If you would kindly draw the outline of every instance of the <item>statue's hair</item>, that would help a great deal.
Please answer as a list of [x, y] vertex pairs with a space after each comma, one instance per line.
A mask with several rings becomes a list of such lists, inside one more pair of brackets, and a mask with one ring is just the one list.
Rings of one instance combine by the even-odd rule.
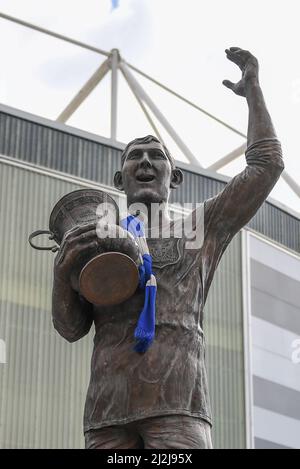
[[125, 160], [130, 149], [133, 145], [138, 144], [145, 144], [153, 142], [160, 143], [162, 146], [170, 162], [172, 170], [173, 169], [175, 169], [176, 165], [175, 166], [175, 161], [174, 159], [167, 148], [163, 143], [159, 141], [159, 139], [154, 136], [150, 135], [147, 135], [147, 136], [134, 139], [128, 143], [122, 153], [121, 158], [121, 167], [123, 167]]

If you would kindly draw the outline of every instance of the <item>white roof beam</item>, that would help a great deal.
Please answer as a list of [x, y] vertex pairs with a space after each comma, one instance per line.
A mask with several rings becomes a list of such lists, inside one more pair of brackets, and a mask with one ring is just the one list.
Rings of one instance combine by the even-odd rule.
[[208, 169], [212, 171], [217, 171], [225, 166], [240, 156], [245, 153], [247, 146], [246, 142], [231, 152], [214, 163], [205, 169]]
[[129, 70], [127, 66], [121, 61], [120, 64], [120, 68], [127, 82], [131, 83], [132, 87], [141, 100], [145, 102], [161, 124], [169, 134], [180, 149], [190, 162], [196, 165], [201, 166], [197, 158], [193, 154], [190, 150], [185, 144], [165, 117], [157, 107], [152, 100], [148, 95]]
[[105, 56], [109, 57], [110, 53], [101, 49], [63, 35], [49, 30], [36, 25], [0, 12], [0, 18], [2, 18], [9, 21], [34, 30], [53, 37], [64, 41], [80, 47]]
[[57, 122], [65, 123], [78, 108], [82, 103], [90, 94], [98, 84], [104, 77], [110, 69], [110, 63], [109, 59], [106, 59], [95, 72], [89, 80], [85, 84], [61, 113], [56, 120]]
[[118, 66], [120, 58], [118, 49], [113, 49], [111, 52], [110, 62], [111, 60], [111, 139], [116, 142], [117, 136], [117, 115], [118, 93]]

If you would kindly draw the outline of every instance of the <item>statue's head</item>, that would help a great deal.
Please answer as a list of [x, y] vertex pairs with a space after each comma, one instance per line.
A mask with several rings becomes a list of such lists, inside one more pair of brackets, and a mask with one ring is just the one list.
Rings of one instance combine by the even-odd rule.
[[121, 171], [115, 172], [114, 181], [115, 187], [125, 192], [128, 204], [142, 203], [146, 205], [153, 203], [160, 203], [168, 201], [170, 190], [176, 188], [182, 183], [183, 177], [181, 170], [176, 168], [175, 161], [166, 147], [155, 137], [150, 135], [145, 137], [136, 139], [128, 143], [121, 156]]

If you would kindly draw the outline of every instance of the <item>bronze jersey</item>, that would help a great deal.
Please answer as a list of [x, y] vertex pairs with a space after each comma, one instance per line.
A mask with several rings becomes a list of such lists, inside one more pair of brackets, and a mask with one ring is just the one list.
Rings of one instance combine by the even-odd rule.
[[[267, 197], [283, 169], [280, 143], [275, 139], [266, 139], [253, 144], [246, 152], [247, 166], [241, 173], [232, 179], [218, 195], [207, 201], [191, 215], [198, 225], [197, 229], [203, 229], [203, 244], [196, 249], [189, 249], [186, 237], [163, 239], [148, 238], [149, 250], [153, 257], [153, 268], [158, 284], [156, 307], [156, 333], [154, 342], [146, 353], [141, 355], [134, 351], [134, 331], [143, 305], [144, 293], [138, 290], [134, 296], [119, 306], [95, 309], [89, 324], [78, 322], [80, 330], [76, 331], [76, 339], [85, 334], [94, 320], [96, 332], [91, 367], [91, 376], [84, 413], [84, 431], [161, 415], [181, 414], [202, 418], [211, 424], [211, 413], [205, 362], [205, 340], [203, 332], [203, 310], [212, 278], [223, 253], [234, 235], [251, 219]], [[67, 325], [59, 318], [54, 318], [57, 327], [66, 338]], [[200, 216], [204, 212], [204, 222]]]

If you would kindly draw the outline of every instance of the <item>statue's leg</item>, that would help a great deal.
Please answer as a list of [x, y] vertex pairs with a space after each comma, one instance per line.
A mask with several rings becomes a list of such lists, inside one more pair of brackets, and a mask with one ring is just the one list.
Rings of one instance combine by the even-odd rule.
[[138, 424], [138, 430], [144, 442], [145, 449], [212, 449], [211, 432], [211, 427], [207, 422], [201, 419], [182, 415], [174, 415], [170, 416], [162, 416], [153, 418], [145, 419]]
[[125, 425], [123, 426], [115, 426], [107, 427], [96, 430], [90, 430], [85, 433], [85, 448], [88, 449], [143, 449], [143, 442], [141, 438], [131, 425]]

